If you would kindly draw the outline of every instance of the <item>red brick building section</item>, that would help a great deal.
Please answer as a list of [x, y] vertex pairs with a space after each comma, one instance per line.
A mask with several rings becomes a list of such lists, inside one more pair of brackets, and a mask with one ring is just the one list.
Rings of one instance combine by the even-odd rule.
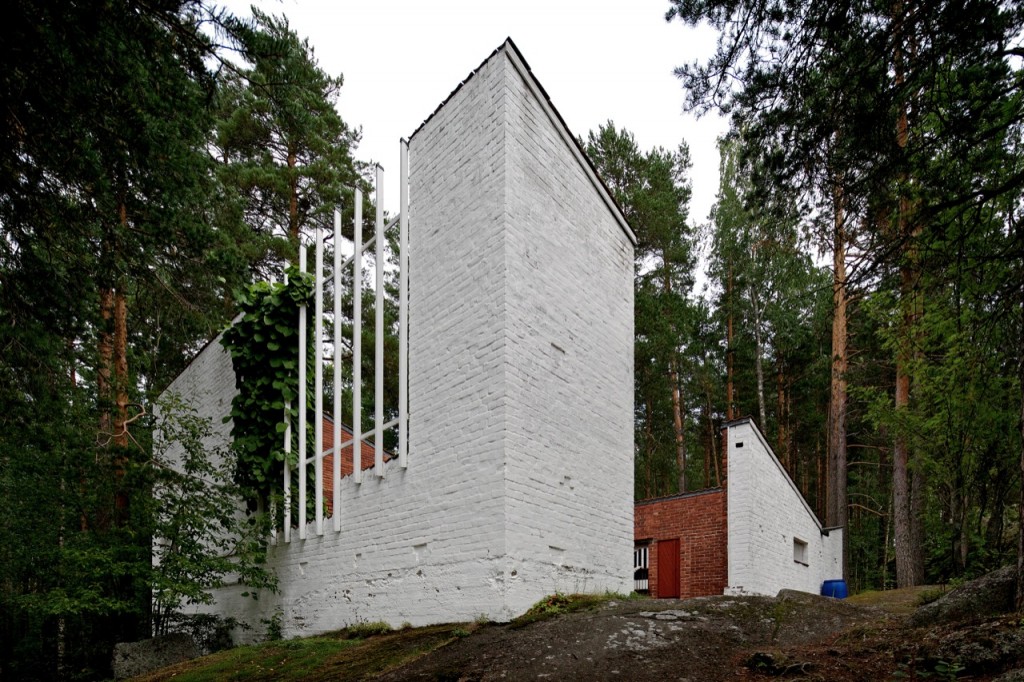
[[[324, 457], [323, 464], [323, 493], [329, 516], [333, 513], [333, 463], [334, 457], [333, 453]], [[374, 446], [363, 441], [361, 445], [360, 464], [363, 471], [373, 468], [375, 463], [375, 450]], [[341, 464], [341, 478], [351, 475], [353, 471], [353, 447], [350, 443], [341, 448], [342, 457]], [[325, 415], [323, 419], [323, 446], [324, 452], [330, 452], [334, 443], [334, 421]], [[341, 424], [341, 442], [351, 441], [354, 436], [349, 426]], [[388, 461], [392, 458], [390, 453], [385, 451], [383, 460]]]
[[720, 488], [680, 494], [636, 502], [634, 520], [636, 544], [648, 546], [648, 573], [651, 596], [676, 596], [675, 585], [659, 585], [659, 562], [665, 571], [674, 569], [672, 557], [658, 557], [659, 545], [664, 549], [673, 547], [673, 541], [678, 539], [678, 597], [685, 598], [722, 594], [727, 585], [727, 525], [726, 490]]

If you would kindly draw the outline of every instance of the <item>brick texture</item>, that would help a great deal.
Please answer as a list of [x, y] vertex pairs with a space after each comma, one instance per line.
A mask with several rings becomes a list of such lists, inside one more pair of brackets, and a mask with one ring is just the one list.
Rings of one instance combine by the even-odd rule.
[[[323, 491], [324, 498], [329, 514], [333, 513], [333, 471], [334, 453], [325, 455], [323, 462], [323, 470], [324, 474]], [[341, 447], [340, 477], [344, 478], [351, 475], [354, 469], [353, 444]], [[374, 467], [375, 449], [373, 445], [363, 441], [360, 448], [360, 467], [364, 472]], [[325, 415], [323, 422], [323, 446], [325, 454], [333, 448], [334, 432], [334, 422]], [[353, 434], [350, 428], [342, 424], [340, 428], [340, 439], [342, 443], [353, 438]], [[385, 451], [384, 456], [387, 462], [392, 458], [391, 454]]]
[[635, 508], [635, 537], [638, 543], [649, 541], [649, 582], [651, 595], [658, 596], [658, 540], [680, 539], [680, 598], [686, 598], [722, 594], [727, 585], [727, 553], [726, 492], [720, 489], [709, 490], [638, 502]]

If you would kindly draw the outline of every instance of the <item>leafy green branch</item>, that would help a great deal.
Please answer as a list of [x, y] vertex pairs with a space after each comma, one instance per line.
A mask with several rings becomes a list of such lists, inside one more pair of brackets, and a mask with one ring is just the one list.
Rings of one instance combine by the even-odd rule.
[[[287, 283], [256, 282], [236, 295], [241, 316], [223, 335], [221, 342], [231, 355], [238, 392], [233, 400], [230, 416], [237, 459], [235, 481], [250, 493], [252, 504], [269, 500], [274, 484], [282, 480], [284, 461], [283, 434], [286, 430], [285, 405], [289, 403], [291, 423], [296, 424], [300, 392], [298, 378], [298, 308], [312, 299], [314, 283], [311, 273], [300, 273], [296, 267], [289, 267]], [[297, 448], [293, 447], [288, 462], [293, 472], [297, 465]], [[308, 405], [309, 386], [302, 393]]]

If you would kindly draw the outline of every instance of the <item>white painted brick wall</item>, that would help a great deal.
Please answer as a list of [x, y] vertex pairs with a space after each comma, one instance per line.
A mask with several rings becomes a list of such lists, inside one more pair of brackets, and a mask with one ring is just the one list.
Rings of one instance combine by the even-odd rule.
[[[506, 621], [553, 591], [630, 591], [632, 584], [632, 244], [527, 81], [520, 61], [507, 47], [489, 59], [410, 140], [410, 449], [408, 470], [389, 462], [383, 480], [366, 473], [360, 486], [347, 477], [341, 484], [342, 531], [317, 537], [310, 523], [307, 540], [271, 548], [269, 559], [280, 580], [281, 594], [254, 601], [240, 597], [241, 587], [222, 589], [216, 610], [249, 621], [253, 638], [263, 633], [259, 620], [281, 610], [285, 636], [322, 632], [363, 620], [423, 624], [487, 618]], [[218, 424], [235, 391], [227, 353], [216, 343], [210, 345], [170, 389], [197, 400]]]
[[511, 53], [505, 73], [507, 108], [506, 166], [508, 175], [506, 280], [507, 427], [506, 504], [508, 553], [517, 564], [519, 580], [513, 584], [512, 611], [524, 609], [540, 595], [554, 591], [632, 591], [633, 502], [632, 425], [633, 390], [633, 249], [630, 240], [597, 195], [589, 177], [538, 98]]
[[[728, 529], [728, 592], [774, 595], [781, 589], [786, 588], [819, 594], [823, 580], [842, 578], [842, 529], [833, 529], [824, 534], [821, 526], [759, 431], [749, 419], [728, 426], [728, 477], [727, 481]], [[794, 561], [794, 537], [807, 542], [807, 566]]]

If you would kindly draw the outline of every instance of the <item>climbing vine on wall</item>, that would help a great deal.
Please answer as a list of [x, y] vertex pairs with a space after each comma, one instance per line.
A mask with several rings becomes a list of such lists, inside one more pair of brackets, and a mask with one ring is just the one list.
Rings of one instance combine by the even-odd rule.
[[[231, 355], [238, 392], [233, 400], [230, 418], [233, 422], [232, 434], [237, 454], [236, 482], [251, 494], [251, 502], [266, 501], [274, 488], [280, 489], [284, 460], [283, 435], [285, 431], [284, 409], [287, 401], [290, 405], [292, 425], [297, 423], [299, 389], [298, 374], [298, 309], [312, 298], [314, 283], [311, 273], [300, 273], [296, 267], [288, 267], [288, 283], [257, 282], [237, 293], [237, 303], [241, 316], [223, 335], [222, 343]], [[297, 449], [293, 445], [289, 464], [294, 472], [297, 462]], [[308, 386], [303, 393], [309, 401]]]

